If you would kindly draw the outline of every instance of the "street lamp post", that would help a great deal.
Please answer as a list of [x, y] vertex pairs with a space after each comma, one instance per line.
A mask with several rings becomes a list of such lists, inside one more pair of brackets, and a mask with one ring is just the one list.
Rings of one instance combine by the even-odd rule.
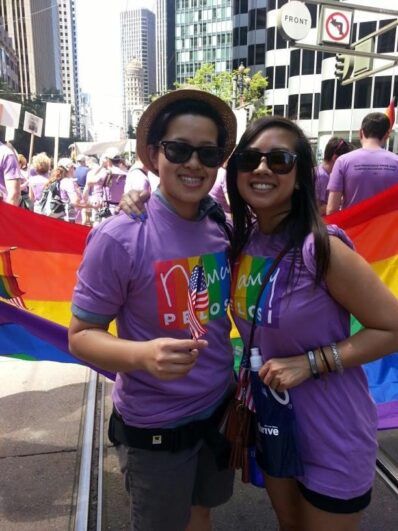
[[250, 77], [246, 73], [246, 69], [245, 64], [241, 63], [238, 68], [236, 72], [234, 73], [232, 81], [233, 85], [233, 108], [237, 108], [238, 99], [239, 97], [239, 107], [243, 106], [244, 100], [244, 93], [245, 87], [250, 87]]

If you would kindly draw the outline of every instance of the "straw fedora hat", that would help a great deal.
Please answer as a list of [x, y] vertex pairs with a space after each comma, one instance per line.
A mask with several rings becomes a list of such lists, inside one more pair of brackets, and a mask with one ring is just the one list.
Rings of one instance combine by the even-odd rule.
[[146, 167], [153, 173], [157, 173], [150, 159], [148, 151], [148, 141], [149, 133], [158, 116], [171, 104], [178, 101], [189, 100], [201, 101], [207, 103], [219, 116], [225, 127], [227, 133], [225, 147], [225, 161], [229, 156], [235, 147], [237, 128], [236, 118], [231, 108], [222, 100], [216, 96], [210, 93], [195, 87], [184, 87], [172, 91], [160, 97], [152, 102], [143, 113], [137, 127], [136, 151], [139, 158]]

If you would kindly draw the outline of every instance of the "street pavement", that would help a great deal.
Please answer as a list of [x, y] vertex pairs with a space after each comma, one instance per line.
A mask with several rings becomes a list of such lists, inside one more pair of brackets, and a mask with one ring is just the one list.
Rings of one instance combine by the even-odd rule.
[[0, 531], [61, 531], [71, 529], [74, 513], [74, 497], [77, 480], [77, 464], [81, 418], [85, 385], [90, 370], [78, 365], [9, 360], [0, 356]]
[[[82, 366], [36, 362], [11, 361], [0, 357], [0, 531], [68, 531], [73, 529], [76, 490], [78, 474], [78, 462], [85, 389], [89, 371]], [[277, 529], [276, 520], [264, 491], [250, 486], [243, 486], [237, 477], [234, 497], [229, 503], [215, 510], [213, 515], [214, 531], [269, 531]], [[114, 448], [107, 442], [105, 448], [104, 481], [103, 529], [115, 531], [127, 530], [129, 525], [128, 499], [123, 487], [123, 480], [119, 470]], [[378, 478], [375, 485], [373, 501], [363, 520], [362, 531], [396, 531], [398, 527], [398, 497]], [[398, 461], [398, 431], [381, 433], [382, 440], [390, 454]], [[110, 392], [111, 384], [107, 383], [106, 412], [108, 417], [111, 407]]]

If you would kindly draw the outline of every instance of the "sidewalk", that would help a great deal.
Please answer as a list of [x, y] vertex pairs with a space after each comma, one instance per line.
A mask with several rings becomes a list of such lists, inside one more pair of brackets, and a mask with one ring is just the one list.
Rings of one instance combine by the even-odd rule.
[[88, 377], [88, 369], [78, 365], [17, 361], [0, 358], [0, 531], [35, 531], [50, 530], [65, 531], [69, 529], [74, 516], [73, 505], [74, 490], [78, 471], [76, 461], [84, 396], [85, 384]]

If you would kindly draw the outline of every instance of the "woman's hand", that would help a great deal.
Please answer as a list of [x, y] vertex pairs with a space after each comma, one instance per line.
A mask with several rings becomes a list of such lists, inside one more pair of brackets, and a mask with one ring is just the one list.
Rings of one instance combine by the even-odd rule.
[[142, 369], [161, 380], [174, 380], [186, 376], [195, 365], [199, 354], [199, 350], [207, 347], [208, 343], [204, 340], [183, 340], [168, 338], [160, 338], [147, 342], [149, 348], [142, 357]]
[[119, 204], [117, 208], [135, 219], [138, 218], [142, 220], [145, 219], [146, 215], [145, 204], [148, 200], [150, 196], [150, 191], [139, 191], [131, 190], [123, 195]]
[[286, 390], [297, 386], [306, 380], [311, 377], [311, 372], [307, 357], [305, 355], [282, 358], [274, 358], [269, 360], [263, 365], [259, 371], [259, 376], [263, 381], [267, 385], [278, 392], [282, 392]]

